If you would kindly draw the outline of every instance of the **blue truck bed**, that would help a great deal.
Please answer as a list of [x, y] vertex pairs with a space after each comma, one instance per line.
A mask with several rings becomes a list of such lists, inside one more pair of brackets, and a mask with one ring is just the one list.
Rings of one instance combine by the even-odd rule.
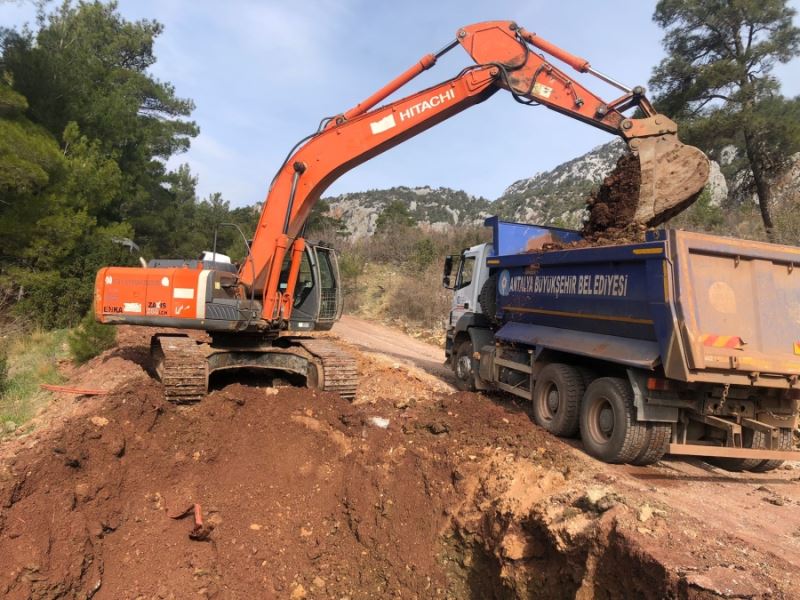
[[[649, 232], [645, 242], [610, 246], [574, 247], [581, 235], [567, 230], [503, 222], [492, 216], [485, 223], [493, 228], [494, 254], [485, 261], [497, 276], [497, 315], [502, 325], [495, 333], [496, 339], [563, 351], [647, 369], [663, 368], [665, 376], [674, 380], [748, 385], [757, 381], [760, 387], [792, 387], [800, 374], [800, 269], [800, 249], [796, 248], [675, 230]], [[563, 249], [541, 250], [542, 243], [561, 245]]]

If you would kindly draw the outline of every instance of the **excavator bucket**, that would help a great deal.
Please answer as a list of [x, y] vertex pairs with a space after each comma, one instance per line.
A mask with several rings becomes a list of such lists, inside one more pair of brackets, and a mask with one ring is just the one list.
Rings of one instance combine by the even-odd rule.
[[654, 227], [666, 221], [686, 208], [694, 202], [707, 183], [709, 175], [709, 162], [705, 154], [697, 148], [682, 144], [675, 133], [669, 133], [658, 136], [634, 139], [630, 143], [631, 151], [638, 156], [641, 175], [639, 198], [633, 217], [634, 223]]

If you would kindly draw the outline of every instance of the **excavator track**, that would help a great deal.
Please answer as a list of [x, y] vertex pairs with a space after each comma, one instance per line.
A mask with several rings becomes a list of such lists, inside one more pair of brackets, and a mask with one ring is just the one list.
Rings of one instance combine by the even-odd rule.
[[197, 402], [203, 399], [207, 393], [208, 379], [208, 364], [206, 354], [195, 340], [186, 336], [174, 335], [156, 335], [151, 340], [151, 354], [156, 372], [164, 387], [165, 398], [169, 401], [178, 404], [185, 404]]
[[351, 401], [355, 398], [358, 380], [358, 371], [355, 357], [329, 340], [318, 338], [300, 338], [293, 341], [312, 355], [321, 368], [319, 374], [318, 388], [324, 391], [338, 392], [344, 399]]

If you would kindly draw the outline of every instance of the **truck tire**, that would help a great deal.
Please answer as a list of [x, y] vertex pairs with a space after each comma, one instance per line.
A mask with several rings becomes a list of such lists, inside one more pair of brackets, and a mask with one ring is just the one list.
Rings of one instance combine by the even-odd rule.
[[585, 449], [590, 455], [609, 463], [628, 463], [637, 458], [644, 451], [647, 429], [645, 424], [636, 421], [633, 391], [628, 381], [620, 378], [604, 377], [593, 381], [587, 389], [581, 402], [580, 419], [581, 436]]
[[642, 466], [652, 465], [660, 460], [667, 452], [672, 434], [672, 426], [668, 423], [647, 423], [644, 446], [638, 455], [631, 462], [631, 464]]
[[[777, 440], [777, 450], [791, 450], [793, 445], [793, 432], [791, 428], [780, 428]], [[753, 472], [767, 472], [779, 468], [785, 462], [782, 460], [762, 460], [752, 467], [748, 469]], [[753, 447], [766, 447], [766, 440], [763, 433], [756, 431], [754, 434]]]
[[553, 363], [544, 367], [537, 377], [535, 382], [533, 395], [533, 415], [536, 423], [551, 433], [561, 437], [574, 437], [579, 429], [579, 417], [580, 403], [585, 391], [584, 380], [577, 368], [565, 364]]
[[[719, 457], [710, 457], [704, 460], [709, 463], [715, 466], [731, 472], [754, 471], [763, 463], [777, 462], [782, 464], [782, 461], [770, 461], [758, 459], [731, 458]], [[766, 445], [764, 435], [760, 432], [745, 428], [743, 431], [743, 446], [747, 448], [762, 448]]]
[[481, 307], [481, 313], [493, 324], [497, 325], [499, 322], [496, 315], [497, 311], [497, 288], [498, 278], [497, 274], [492, 274], [487, 279], [479, 292], [478, 301]]
[[458, 344], [453, 360], [453, 369], [456, 381], [456, 387], [462, 391], [474, 391], [476, 390], [472, 356], [474, 351], [471, 340], [467, 339]]
[[739, 472], [752, 470], [762, 462], [758, 459], [730, 458], [720, 457], [710, 457], [703, 459], [708, 463], [730, 472]]
[[597, 372], [593, 369], [586, 367], [582, 366], [578, 366], [577, 369], [580, 373], [583, 379], [584, 387], [588, 387], [594, 380], [598, 378]]

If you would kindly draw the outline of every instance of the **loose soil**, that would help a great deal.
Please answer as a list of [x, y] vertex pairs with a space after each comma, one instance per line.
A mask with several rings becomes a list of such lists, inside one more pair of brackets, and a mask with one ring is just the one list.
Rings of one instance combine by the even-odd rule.
[[[793, 575], [800, 564], [799, 470], [785, 469], [768, 474], [729, 474], [699, 462], [666, 461], [649, 468], [604, 465], [586, 456], [577, 445], [550, 436], [532, 423], [526, 406], [506, 397], [454, 392], [419, 366], [378, 352], [338, 327], [333, 331], [358, 351], [363, 384], [353, 405], [332, 394], [291, 387], [269, 388], [256, 376], [216, 378], [205, 401], [183, 408], [163, 402], [161, 386], [147, 373], [145, 331], [123, 327], [123, 344], [74, 373], [76, 379], [103, 385], [103, 372], [117, 383], [112, 394], [102, 399], [63, 399], [40, 417], [37, 430], [0, 445], [0, 595], [6, 598], [454, 598], [795, 598]], [[191, 509], [199, 504], [204, 527], [196, 532]]]
[[624, 153], [618, 160], [615, 169], [607, 176], [599, 187], [586, 199], [590, 215], [582, 233], [589, 240], [604, 237], [616, 238], [627, 237], [639, 228], [632, 223], [639, 199], [641, 180], [640, 162], [638, 157], [630, 153]]

